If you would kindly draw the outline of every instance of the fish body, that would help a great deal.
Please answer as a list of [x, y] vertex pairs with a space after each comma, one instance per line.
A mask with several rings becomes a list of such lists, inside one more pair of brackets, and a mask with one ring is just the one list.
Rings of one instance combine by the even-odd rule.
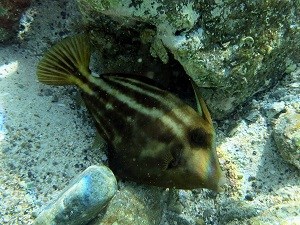
[[118, 176], [141, 183], [163, 187], [172, 187], [184, 189], [207, 188], [214, 190], [219, 190], [222, 179], [222, 175], [215, 149], [215, 133], [210, 115], [204, 102], [197, 91], [195, 91], [198, 101], [198, 112], [171, 93], [156, 86], [152, 80], [140, 76], [125, 74], [103, 74], [99, 77], [92, 76], [89, 69], [90, 51], [90, 44], [83, 34], [63, 40], [53, 47], [45, 55], [38, 65], [37, 72], [39, 81], [46, 84], [59, 85], [65, 85], [76, 84], [81, 90], [83, 99], [95, 122], [98, 131], [111, 147], [108, 153], [110, 167]]

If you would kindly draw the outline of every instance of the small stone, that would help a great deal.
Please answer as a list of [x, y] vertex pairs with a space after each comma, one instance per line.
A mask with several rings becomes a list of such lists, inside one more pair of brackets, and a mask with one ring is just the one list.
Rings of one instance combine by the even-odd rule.
[[60, 225], [67, 224], [69, 225], [86, 224], [91, 220], [96, 217], [99, 213], [108, 203], [115, 194], [117, 190], [117, 182], [115, 177], [111, 170], [104, 166], [98, 166], [94, 165], [89, 167], [71, 182], [69, 186], [65, 188], [59, 196], [48, 206], [41, 212], [34, 222], [34, 225], [48, 225], [53, 224]]
[[241, 180], [242, 178], [243, 180], [243, 174], [237, 174], [237, 179]]
[[275, 121], [274, 126], [273, 136], [278, 149], [283, 158], [288, 162], [294, 165], [299, 169], [300, 169], [300, 114], [293, 112], [289, 111], [286, 113], [284, 113], [279, 116], [279, 118]]
[[249, 201], [253, 201], [253, 196], [251, 194], [247, 194], [246, 196], [245, 194], [245, 199]]
[[256, 177], [252, 176], [249, 176], [248, 181], [252, 181], [256, 180]]

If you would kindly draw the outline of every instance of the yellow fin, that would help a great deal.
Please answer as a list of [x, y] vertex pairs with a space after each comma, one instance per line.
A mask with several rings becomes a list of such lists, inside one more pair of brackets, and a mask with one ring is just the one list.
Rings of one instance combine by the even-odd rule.
[[211, 124], [212, 124], [212, 121], [211, 116], [205, 103], [200, 93], [199, 88], [193, 80], [191, 78], [191, 81], [195, 95], [197, 104], [197, 108], [200, 115], [207, 121]]
[[46, 84], [55, 85], [61, 85], [76, 84], [77, 79], [79, 74], [85, 76], [89, 76], [89, 65], [91, 52], [90, 49], [90, 44], [88, 39], [86, 35], [78, 35], [66, 38], [55, 45], [47, 52], [38, 64], [37, 69], [37, 76], [39, 81]]

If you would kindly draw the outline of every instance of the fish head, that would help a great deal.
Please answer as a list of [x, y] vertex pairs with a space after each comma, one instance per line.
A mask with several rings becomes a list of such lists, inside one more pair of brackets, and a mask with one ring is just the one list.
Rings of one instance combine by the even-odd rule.
[[215, 144], [215, 133], [212, 125], [203, 120], [202, 118], [196, 117], [193, 124], [190, 124], [189, 129], [185, 132], [184, 141], [172, 143], [167, 150], [171, 152], [167, 165], [164, 172], [163, 178], [170, 182], [170, 186], [174, 186], [175, 188], [186, 189], [205, 188], [217, 191], [222, 191], [221, 187], [224, 183], [225, 179], [220, 167], [220, 165], [217, 156]]

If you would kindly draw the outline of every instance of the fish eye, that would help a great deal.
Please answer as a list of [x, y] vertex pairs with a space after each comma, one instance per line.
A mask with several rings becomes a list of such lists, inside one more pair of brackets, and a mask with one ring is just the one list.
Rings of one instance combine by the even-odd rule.
[[207, 133], [202, 129], [201, 128], [197, 128], [192, 130], [189, 132], [189, 137], [190, 145], [192, 145], [194, 147], [208, 147], [209, 143], [210, 143], [211, 135]]

